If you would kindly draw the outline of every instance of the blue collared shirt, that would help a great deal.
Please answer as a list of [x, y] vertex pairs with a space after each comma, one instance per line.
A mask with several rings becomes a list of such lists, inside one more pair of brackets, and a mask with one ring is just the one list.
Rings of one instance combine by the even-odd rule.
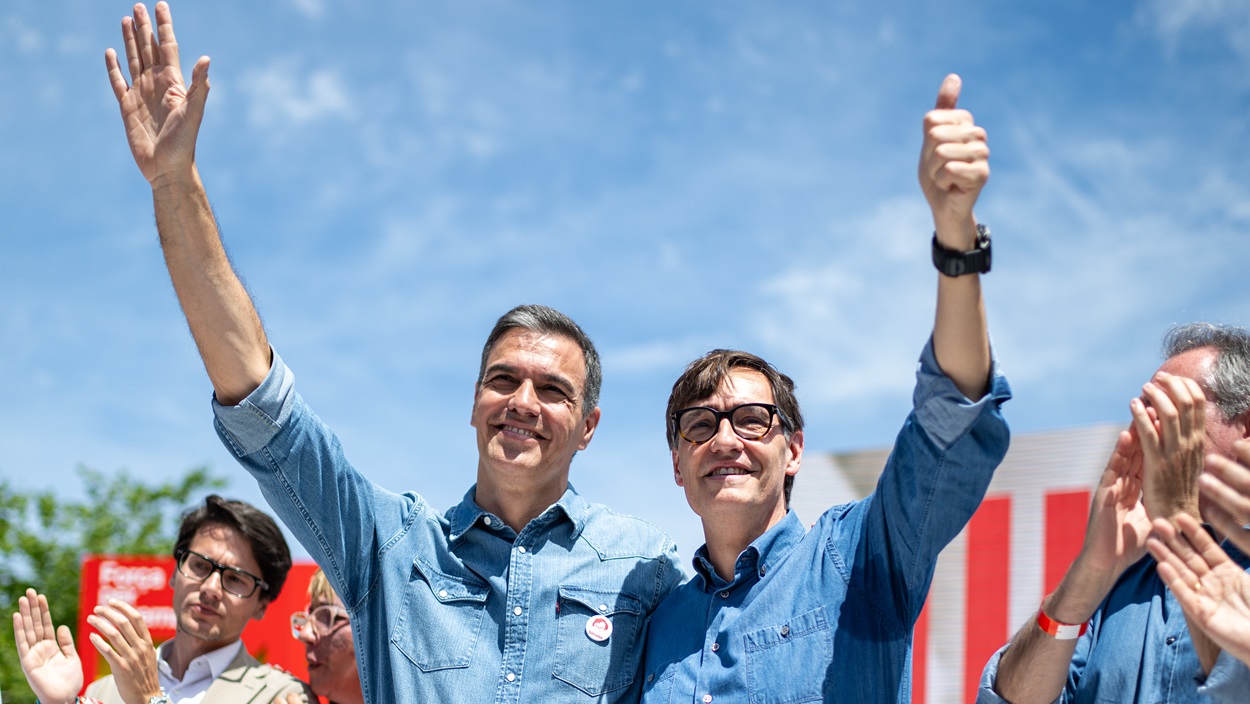
[[910, 702], [911, 631], [925, 601], [939, 551], [956, 536], [975, 511], [1008, 445], [1009, 433], [999, 408], [1011, 392], [995, 366], [989, 393], [973, 404], [939, 371], [930, 343], [922, 353], [912, 411], [905, 423], [874, 492], [865, 499], [829, 509], [808, 532], [793, 512], [758, 538], [737, 559], [733, 579], [725, 582], [711, 568], [704, 545], [694, 558], [696, 577], [676, 590], [656, 611], [648, 637], [643, 700], [646, 704], [732, 702], [768, 703], [822, 701], [869, 702]]
[[[218, 435], [257, 481], [269, 504], [322, 568], [350, 614], [362, 685], [367, 702], [637, 702], [641, 688], [640, 664], [648, 619], [657, 605], [683, 578], [672, 540], [655, 526], [587, 502], [570, 486], [559, 500], [517, 533], [474, 503], [474, 487], [444, 515], [415, 493], [395, 494], [369, 481], [349, 464], [336, 437], [294, 391], [294, 376], [275, 353], [271, 370], [264, 383], [236, 407], [214, 406]], [[587, 627], [595, 617], [607, 617], [611, 633]]]
[[[1090, 621], [1075, 650], [1064, 691], [1056, 701], [1074, 704], [1112, 702], [1152, 704], [1182, 704], [1224, 701], [1250, 702], [1250, 684], [1245, 667], [1225, 652], [1221, 654], [1208, 677], [1204, 677], [1180, 604], [1156, 573], [1156, 561], [1149, 554], [1125, 571]], [[991, 658], [983, 672], [977, 701], [982, 704], [1005, 703], [994, 691], [999, 663], [1006, 645]], [[1250, 561], [1227, 542], [1223, 547], [1243, 567], [1250, 566]]]

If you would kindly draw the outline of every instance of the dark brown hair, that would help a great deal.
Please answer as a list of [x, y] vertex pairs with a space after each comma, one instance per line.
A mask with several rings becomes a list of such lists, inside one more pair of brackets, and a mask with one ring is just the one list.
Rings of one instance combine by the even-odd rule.
[[197, 532], [203, 527], [209, 525], [219, 525], [227, 527], [241, 534], [250, 545], [253, 555], [261, 569], [261, 577], [268, 585], [261, 593], [262, 600], [268, 603], [273, 601], [279, 594], [292, 564], [289, 547], [280, 529], [270, 516], [251, 505], [244, 502], [226, 499], [214, 494], [207, 497], [203, 505], [197, 506], [184, 513], [174, 548], [175, 556], [189, 547]]

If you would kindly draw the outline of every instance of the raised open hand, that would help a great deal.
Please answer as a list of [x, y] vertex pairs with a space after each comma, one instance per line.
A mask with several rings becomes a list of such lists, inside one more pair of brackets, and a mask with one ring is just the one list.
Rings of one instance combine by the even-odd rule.
[[1228, 556], [1189, 513], [1178, 513], [1171, 521], [1159, 519], [1154, 522], [1155, 532], [1147, 546], [1158, 563], [1158, 573], [1180, 603], [1190, 626], [1196, 625], [1220, 647], [1250, 665], [1250, 576]]
[[941, 85], [934, 110], [927, 113], [924, 119], [924, 139], [919, 166], [920, 185], [932, 210], [939, 237], [946, 231], [965, 233], [967, 242], [943, 242], [950, 248], [970, 249], [976, 232], [971, 228], [973, 207], [989, 176], [988, 149], [985, 130], [975, 124], [971, 112], [955, 108], [963, 84], [959, 76], [952, 74], [946, 77]]
[[33, 692], [42, 704], [67, 704], [73, 702], [83, 685], [83, 673], [80, 660], [75, 649], [70, 629], [64, 625], [54, 628], [45, 596], [29, 588], [25, 596], [19, 597], [19, 611], [13, 614], [14, 629], [20, 665]]
[[133, 606], [117, 600], [110, 600], [107, 605], [97, 606], [87, 620], [99, 633], [90, 634], [91, 642], [109, 664], [119, 694], [127, 704], [143, 704], [153, 697], [161, 694], [155, 648], [142, 616]]
[[1145, 505], [1151, 519], [1168, 518], [1181, 511], [1198, 518], [1198, 478], [1202, 471], [1205, 439], [1205, 395], [1195, 380], [1158, 371], [1153, 379], [1143, 386], [1143, 399], [1133, 399], [1131, 406], [1135, 433], [1139, 436], [1143, 456], [1142, 484]]
[[130, 79], [129, 85], [123, 76], [114, 49], [106, 50], [105, 57], [110, 83], [119, 104], [128, 141], [136, 163], [146, 179], [155, 187], [164, 178], [189, 176], [193, 171], [195, 146], [209, 88], [208, 79], [209, 57], [201, 57], [194, 66], [190, 90], [185, 86], [169, 7], [164, 1], [155, 6], [156, 22], [155, 34], [144, 4], [135, 4], [133, 17], [122, 19], [122, 32]]
[[1136, 436], [1127, 431], [1122, 431], [1094, 492], [1081, 559], [1087, 561], [1089, 567], [1106, 574], [1110, 584], [1126, 569], [1144, 555], [1151, 524], [1141, 500], [1141, 480], [1142, 452]]

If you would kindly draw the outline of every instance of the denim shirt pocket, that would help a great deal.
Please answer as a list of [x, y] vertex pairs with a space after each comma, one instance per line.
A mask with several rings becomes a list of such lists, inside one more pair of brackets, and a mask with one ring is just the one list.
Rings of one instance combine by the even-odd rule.
[[[642, 649], [638, 639], [643, 617], [642, 601], [619, 591], [594, 590], [560, 585], [557, 608], [557, 650], [552, 675], [588, 695], [596, 697], [632, 684], [641, 665]], [[588, 634], [587, 625], [594, 616], [605, 616], [613, 626], [607, 638], [597, 641]]]
[[468, 667], [478, 641], [485, 614], [489, 586], [471, 575], [459, 576], [444, 573], [419, 559], [414, 560], [412, 572], [391, 638], [391, 643], [421, 670], [426, 672], [447, 669]]
[[744, 634], [747, 671], [748, 699], [751, 704], [789, 704], [799, 702], [820, 701], [827, 668], [832, 658], [832, 633], [825, 611], [825, 607], [821, 606], [813, 610], [793, 616], [782, 623]]

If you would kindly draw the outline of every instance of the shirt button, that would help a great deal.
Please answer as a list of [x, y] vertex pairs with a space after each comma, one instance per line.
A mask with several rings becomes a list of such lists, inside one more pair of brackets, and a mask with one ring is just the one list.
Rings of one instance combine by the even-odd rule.
[[647, 678], [647, 682], [650, 683], [654, 681], [654, 673], [650, 674], [649, 674]]
[[711, 703], [713, 699], [711, 695], [709, 694], [705, 694], [702, 698], [702, 702], [704, 702], [704, 704], [709, 704]]
[[440, 598], [445, 598], [448, 596], [448, 592], [445, 590], [440, 590], [439, 593]]
[[604, 612], [606, 612], [608, 608], [606, 604], [600, 604], [598, 607], [599, 611]]
[[782, 637], [786, 637], [790, 634], [790, 629], [788, 625], [783, 625], [780, 630], [780, 634]]
[[[719, 593], [720, 598], [728, 598], [729, 594], [729, 590], [724, 590]], [[710, 698], [710, 695], [706, 695], [709, 696]]]
[[1178, 639], [1174, 636], [1172, 636], [1167, 638], [1165, 642], [1166, 642], [1167, 645], [1171, 645]]
[[513, 611], [514, 615], [520, 616], [523, 612], [523, 611], [522, 607], [516, 606], [518, 607], [514, 607]]
[[518, 552], [519, 552], [523, 554], [526, 552], [526, 548], [523, 546], [518, 546]]
[[517, 676], [513, 673], [510, 672], [506, 674], [506, 679], [510, 682], [515, 681], [516, 677]]
[[759, 569], [759, 573], [760, 577], [764, 577], [766, 575], [767, 569], [765, 565], [761, 565]]
[[483, 519], [483, 523], [488, 527], [492, 525], [492, 518], [489, 516], [485, 516]]
[[714, 652], [718, 652], [719, 650], [719, 644], [714, 642], [711, 646], [711, 650]]

